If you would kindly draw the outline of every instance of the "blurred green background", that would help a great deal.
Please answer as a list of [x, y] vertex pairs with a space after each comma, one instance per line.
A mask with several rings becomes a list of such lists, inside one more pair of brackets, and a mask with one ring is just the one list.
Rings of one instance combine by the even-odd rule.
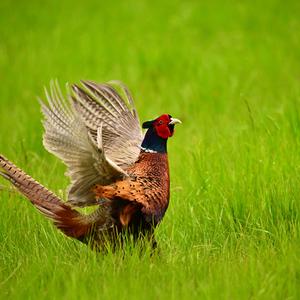
[[[95, 254], [77, 242], [65, 238], [24, 199], [14, 192], [0, 191], [0, 297], [11, 299], [81, 299], [89, 298], [106, 299], [242, 299], [299, 299], [300, 257], [299, 253], [300, 135], [300, 1], [155, 1], [0, 1], [0, 152], [58, 194], [63, 195], [69, 180], [63, 176], [65, 168], [58, 160], [46, 152], [42, 145], [41, 115], [37, 97], [43, 98], [43, 89], [54, 77], [63, 85], [85, 79], [101, 82], [118, 79], [126, 83], [133, 94], [141, 120], [151, 119], [163, 113], [168, 113], [181, 119], [183, 123], [169, 142], [169, 153], [171, 172], [171, 203], [165, 218], [157, 231], [160, 248], [160, 256], [140, 255], [138, 250], [108, 255]], [[9, 187], [2, 179], [1, 186]]]

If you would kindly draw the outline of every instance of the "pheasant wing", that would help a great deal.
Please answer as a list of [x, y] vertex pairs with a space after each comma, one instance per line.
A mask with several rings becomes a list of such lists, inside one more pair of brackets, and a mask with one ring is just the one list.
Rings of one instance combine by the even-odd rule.
[[[103, 148], [108, 157], [120, 168], [125, 169], [136, 161], [140, 152], [140, 147], [143, 138], [138, 117], [131, 94], [125, 85], [115, 80], [105, 84], [98, 84], [91, 81], [82, 81], [82, 86], [73, 85], [74, 96], [73, 98], [75, 107], [82, 118], [90, 134], [96, 143], [98, 127], [102, 126], [102, 134]], [[123, 95], [123, 97], [117, 91], [115, 87], [119, 88]]]
[[[79, 96], [75, 92], [72, 99], [70, 95], [67, 100], [63, 97], [57, 84], [51, 82], [50, 95], [46, 90], [46, 96], [48, 101], [48, 105], [41, 103], [42, 107], [42, 111], [45, 117], [44, 124], [45, 131], [43, 141], [46, 149], [61, 159], [67, 165], [68, 169], [67, 175], [71, 177], [71, 183], [68, 198], [70, 203], [74, 205], [81, 206], [91, 205], [96, 203], [95, 196], [91, 188], [96, 184], [108, 184], [127, 175], [125, 171], [119, 166], [105, 153], [104, 140], [105, 133], [103, 129], [108, 122], [107, 115], [103, 114], [101, 118], [91, 112], [91, 120], [95, 118], [99, 118], [97, 127], [89, 128], [85, 115], [82, 115], [83, 109], [79, 110], [79, 106], [87, 109], [87, 103], [79, 102]], [[91, 104], [95, 107], [96, 111], [100, 111], [101, 104], [94, 101]], [[132, 161], [136, 158], [131, 158], [127, 162]], [[74, 91], [77, 88], [73, 86]]]

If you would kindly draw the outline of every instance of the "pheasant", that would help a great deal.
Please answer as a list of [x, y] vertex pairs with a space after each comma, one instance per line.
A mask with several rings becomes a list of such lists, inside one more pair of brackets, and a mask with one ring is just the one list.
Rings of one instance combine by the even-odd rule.
[[[44, 127], [43, 144], [48, 151], [62, 160], [67, 167], [67, 174], [71, 180], [66, 203], [0, 154], [0, 161], [1, 175], [8, 180], [43, 214], [52, 220], [56, 227], [69, 237], [74, 238], [89, 245], [93, 248], [103, 249], [109, 245], [113, 247], [121, 243], [125, 232], [129, 232], [135, 240], [147, 237], [155, 247], [154, 229], [161, 221], [168, 207], [170, 192], [170, 186], [167, 150], [167, 139], [173, 135], [175, 124], [182, 123], [170, 115], [164, 114], [153, 120], [142, 123], [142, 128], [148, 129], [143, 137], [139, 120], [131, 94], [125, 85], [120, 82], [114, 81], [103, 84], [98, 84], [91, 81], [82, 81], [80, 85], [73, 84], [68, 90], [68, 96], [64, 98], [57, 83], [51, 81], [50, 88], [50, 93], [46, 92], [47, 103], [40, 101], [44, 119]], [[75, 208], [97, 206], [91, 214], [84, 214]]]

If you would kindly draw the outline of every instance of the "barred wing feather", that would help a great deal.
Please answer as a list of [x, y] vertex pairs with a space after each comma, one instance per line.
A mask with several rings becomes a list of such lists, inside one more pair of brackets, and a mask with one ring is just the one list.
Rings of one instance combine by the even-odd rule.
[[[114, 89], [109, 85], [98, 85], [105, 97], [89, 95], [91, 91], [85, 88], [95, 83], [83, 83], [83, 88], [73, 85], [73, 95], [65, 99], [62, 95], [58, 85], [52, 82], [50, 88], [50, 94], [46, 92], [48, 106], [41, 101], [42, 111], [45, 117], [44, 124], [45, 131], [43, 141], [46, 149], [61, 159], [68, 167], [67, 175], [71, 177], [68, 199], [71, 204], [78, 206], [85, 206], [97, 203], [92, 188], [95, 184], [109, 184], [127, 175], [124, 168], [135, 162], [139, 154], [142, 136], [136, 112], [130, 109]], [[130, 139], [129, 131], [135, 132], [134, 139]], [[122, 129], [126, 133], [122, 136]], [[135, 126], [132, 130], [129, 126]]]
[[[106, 155], [120, 167], [125, 169], [136, 161], [140, 152], [140, 147], [143, 138], [138, 117], [131, 95], [126, 86], [116, 80], [106, 84], [99, 84], [89, 81], [82, 81], [82, 87], [74, 85], [73, 88], [74, 94], [73, 96], [75, 108], [83, 119], [92, 137], [96, 140], [97, 134], [97, 129], [103, 125], [103, 145]], [[117, 85], [124, 94], [124, 98], [117, 92], [113, 85]]]

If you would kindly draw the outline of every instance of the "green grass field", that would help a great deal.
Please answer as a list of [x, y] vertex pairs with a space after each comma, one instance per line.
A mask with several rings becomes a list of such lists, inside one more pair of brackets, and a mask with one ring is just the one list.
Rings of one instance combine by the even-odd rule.
[[[141, 120], [151, 119], [163, 113], [169, 113], [183, 121], [168, 144], [171, 174], [171, 202], [165, 218], [156, 232], [160, 250], [160, 255], [139, 254], [139, 249], [128, 246], [125, 252], [105, 255], [94, 253], [78, 242], [66, 238], [25, 199], [15, 192], [0, 191], [0, 299], [299, 299], [300, 295], [300, 59], [300, 1], [147, 1], [47, 1], [11, 1], [1, 0], [0, 8], [0, 152], [59, 195], [63, 195], [68, 184], [63, 164], [43, 149], [41, 115], [37, 97], [43, 97], [43, 88], [54, 77], [62, 84], [88, 78], [100, 82], [116, 79], [124, 81], [133, 93]], [[0, 179], [1, 186], [9, 186], [4, 180]]]

